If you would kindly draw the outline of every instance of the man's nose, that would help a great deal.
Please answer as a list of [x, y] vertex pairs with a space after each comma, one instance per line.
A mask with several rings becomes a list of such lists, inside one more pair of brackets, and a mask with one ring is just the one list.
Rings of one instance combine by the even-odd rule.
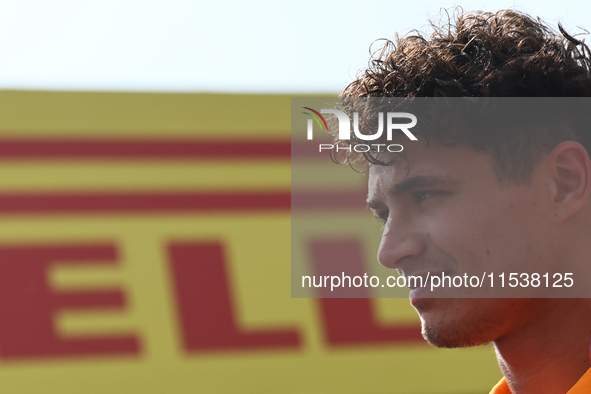
[[389, 219], [385, 224], [378, 252], [378, 260], [381, 265], [387, 268], [394, 269], [404, 268], [404, 265], [409, 263], [415, 258], [423, 254], [426, 248], [426, 240], [422, 233], [411, 228], [407, 225]]

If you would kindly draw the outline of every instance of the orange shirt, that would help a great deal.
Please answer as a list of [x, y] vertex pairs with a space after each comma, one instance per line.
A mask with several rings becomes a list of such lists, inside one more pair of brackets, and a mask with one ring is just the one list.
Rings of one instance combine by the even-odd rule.
[[[586, 394], [591, 393], [591, 369], [589, 369], [579, 380], [566, 394]], [[512, 394], [504, 378], [497, 384], [490, 392], [490, 394]]]

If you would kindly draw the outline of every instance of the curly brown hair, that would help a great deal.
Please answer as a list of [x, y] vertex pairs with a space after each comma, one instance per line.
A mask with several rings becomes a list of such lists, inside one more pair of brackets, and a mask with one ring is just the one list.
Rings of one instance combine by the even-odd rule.
[[[427, 36], [417, 32], [385, 42], [381, 48], [373, 53], [367, 68], [341, 92], [345, 111], [354, 109], [347, 102], [347, 98], [392, 97], [416, 98], [421, 97], [591, 97], [591, 58], [589, 49], [584, 42], [570, 35], [558, 24], [558, 33], [539, 20], [513, 10], [502, 10], [495, 13], [483, 12], [464, 13], [459, 9], [441, 26], [432, 23], [432, 33]], [[551, 150], [555, 145], [567, 139], [573, 139], [582, 143], [587, 149], [591, 148], [590, 123], [583, 121], [581, 127], [574, 126], [567, 132], [560, 132], [548, 127], [543, 131], [531, 127], [497, 138], [467, 129], [460, 139], [468, 141], [474, 148], [487, 151], [495, 157], [498, 179], [527, 183], [540, 152]], [[363, 154], [369, 163], [385, 164], [370, 154]], [[441, 140], [445, 136], [422, 134], [425, 139], [435, 138]], [[359, 141], [347, 141], [354, 145]]]

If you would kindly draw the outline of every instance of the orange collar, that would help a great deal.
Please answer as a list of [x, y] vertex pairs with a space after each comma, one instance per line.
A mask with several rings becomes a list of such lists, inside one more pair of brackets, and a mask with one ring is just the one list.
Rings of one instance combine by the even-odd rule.
[[[591, 367], [567, 393], [568, 394], [586, 394], [591, 393]], [[503, 377], [493, 388], [490, 392], [490, 394], [512, 394], [506, 381]]]

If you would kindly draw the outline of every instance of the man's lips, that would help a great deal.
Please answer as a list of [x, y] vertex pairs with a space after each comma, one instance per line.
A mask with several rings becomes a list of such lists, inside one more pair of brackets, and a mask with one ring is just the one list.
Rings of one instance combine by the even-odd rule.
[[[435, 270], [433, 271], [427, 271], [415, 272], [408, 275], [407, 278], [407, 285], [411, 290], [409, 294], [409, 298], [411, 305], [416, 306], [425, 300], [429, 298], [432, 292], [431, 285], [431, 281], [433, 277], [437, 277], [442, 278], [444, 274], [448, 276], [451, 276], [451, 271]], [[418, 278], [413, 281], [408, 279], [410, 277]]]
[[407, 287], [413, 290], [420, 288], [430, 287], [431, 283], [431, 278], [436, 277], [442, 278], [444, 274], [450, 277], [451, 273], [448, 271], [439, 270], [437, 271], [427, 271], [415, 272], [408, 275], [404, 275], [406, 278]]

